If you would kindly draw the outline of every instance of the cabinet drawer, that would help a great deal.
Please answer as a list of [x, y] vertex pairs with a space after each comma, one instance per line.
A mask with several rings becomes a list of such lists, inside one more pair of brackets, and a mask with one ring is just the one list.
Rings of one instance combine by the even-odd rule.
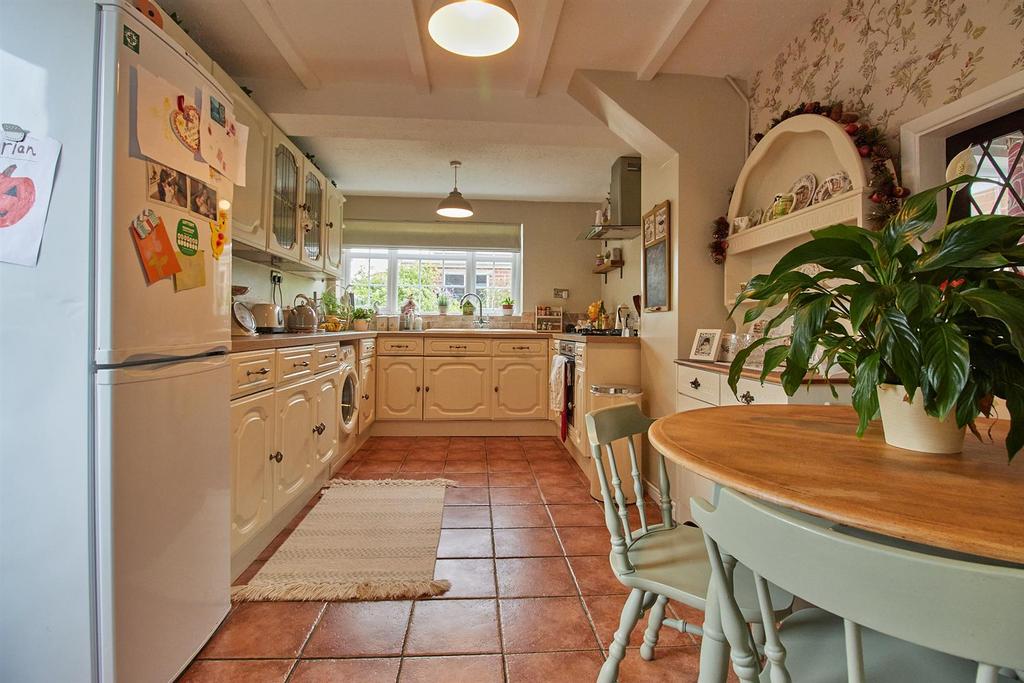
[[275, 352], [271, 351], [257, 351], [231, 354], [230, 359], [232, 374], [231, 398], [233, 398], [257, 392], [274, 386], [276, 378], [275, 367]]
[[723, 376], [715, 372], [684, 366], [677, 366], [677, 393], [714, 405], [719, 405], [720, 399], [720, 384]]
[[756, 404], [787, 404], [789, 399], [781, 385], [771, 384], [761, 385], [759, 381], [751, 379], [742, 378], [738, 381], [736, 396], [725, 382], [722, 387], [721, 404], [726, 405], [745, 404], [749, 405]]
[[359, 356], [361, 360], [374, 355], [376, 347], [376, 339], [372, 338], [359, 340]]
[[336, 368], [340, 365], [341, 359], [340, 347], [337, 342], [332, 344], [320, 344], [314, 347], [316, 362], [315, 372], [320, 372]]
[[455, 356], [478, 355], [490, 355], [491, 349], [491, 343], [489, 339], [456, 338], [435, 338], [427, 337], [425, 341], [425, 355], [432, 356]]
[[423, 339], [420, 337], [413, 337], [385, 337], [377, 339], [376, 349], [378, 354], [383, 355], [422, 355], [423, 351]]
[[315, 371], [315, 348], [311, 346], [285, 348], [277, 350], [277, 380], [278, 384], [312, 377]]
[[540, 356], [545, 354], [547, 345], [544, 339], [502, 339], [494, 341], [493, 351], [493, 355], [498, 356]]

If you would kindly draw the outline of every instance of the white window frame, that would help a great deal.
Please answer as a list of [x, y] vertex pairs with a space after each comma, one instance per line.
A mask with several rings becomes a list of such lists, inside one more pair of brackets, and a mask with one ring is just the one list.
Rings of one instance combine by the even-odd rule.
[[[480, 250], [387, 248], [381, 247], [355, 247], [343, 248], [342, 279], [343, 286], [348, 286], [352, 267], [352, 260], [369, 257], [381, 259], [385, 257], [385, 250], [388, 264], [386, 307], [377, 313], [393, 315], [398, 313], [401, 305], [398, 301], [398, 261], [404, 258], [442, 258], [446, 255], [465, 259], [466, 264], [465, 279], [465, 293], [477, 294], [476, 275], [476, 264], [478, 256], [483, 260], [500, 262], [507, 254], [512, 270], [511, 290], [516, 301], [513, 314], [520, 315], [522, 310], [521, 294], [522, 290], [522, 252], [509, 252]], [[501, 315], [501, 309], [485, 309], [484, 315]], [[449, 307], [456, 308], [458, 302], [452, 301]], [[370, 251], [375, 253], [357, 253]]]

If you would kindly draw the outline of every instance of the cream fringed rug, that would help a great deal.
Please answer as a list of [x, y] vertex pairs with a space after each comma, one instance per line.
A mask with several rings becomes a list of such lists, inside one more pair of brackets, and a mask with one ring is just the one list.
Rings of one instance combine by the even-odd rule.
[[333, 600], [371, 600], [408, 599], [442, 594], [450, 588], [450, 582], [432, 578], [442, 523], [443, 504], [446, 486], [454, 482], [436, 478], [428, 481], [400, 480], [361, 481], [341, 480], [332, 481], [319, 501], [246, 586], [235, 587], [232, 592], [235, 599], [249, 601]]

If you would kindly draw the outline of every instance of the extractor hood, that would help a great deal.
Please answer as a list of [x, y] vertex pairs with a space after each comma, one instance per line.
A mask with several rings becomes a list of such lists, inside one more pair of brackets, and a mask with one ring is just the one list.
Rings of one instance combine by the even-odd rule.
[[583, 240], [613, 240], [632, 239], [640, 234], [641, 202], [641, 158], [634, 156], [624, 156], [617, 158], [612, 167], [610, 194], [610, 221], [606, 224], [592, 226], [584, 230], [576, 239]]

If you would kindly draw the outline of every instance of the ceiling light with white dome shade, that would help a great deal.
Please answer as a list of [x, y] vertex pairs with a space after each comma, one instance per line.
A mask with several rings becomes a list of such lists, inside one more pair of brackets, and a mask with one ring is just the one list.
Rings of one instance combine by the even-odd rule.
[[473, 57], [484, 57], [501, 53], [513, 46], [518, 39], [520, 31], [518, 16], [512, 0], [435, 0], [427, 26], [430, 36], [440, 47], [459, 55]]
[[457, 180], [458, 169], [461, 165], [460, 161], [453, 160], [449, 163], [454, 172], [454, 187], [447, 197], [440, 202], [437, 208], [436, 213], [441, 216], [451, 218], [464, 218], [473, 216], [474, 212], [472, 207], [468, 200], [466, 200], [458, 189]]

